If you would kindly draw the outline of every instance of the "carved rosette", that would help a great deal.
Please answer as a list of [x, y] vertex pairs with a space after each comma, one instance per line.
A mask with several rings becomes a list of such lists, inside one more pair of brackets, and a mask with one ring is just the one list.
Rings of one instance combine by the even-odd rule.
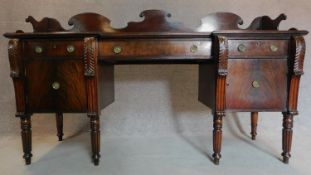
[[295, 51], [295, 55], [293, 69], [294, 75], [298, 75], [298, 76], [303, 74], [303, 66], [305, 54], [305, 41], [303, 37], [301, 36], [296, 36], [292, 38], [294, 38], [295, 46], [296, 50]]
[[94, 77], [96, 72], [96, 68], [97, 54], [97, 45], [96, 38], [92, 37], [89, 37], [84, 39], [84, 75], [88, 77]]

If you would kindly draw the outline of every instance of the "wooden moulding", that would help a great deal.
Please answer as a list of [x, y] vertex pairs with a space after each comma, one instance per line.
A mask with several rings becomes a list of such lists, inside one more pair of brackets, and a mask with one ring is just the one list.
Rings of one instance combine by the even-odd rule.
[[289, 77], [289, 81], [288, 104], [288, 111], [286, 111], [292, 115], [297, 115], [298, 113], [297, 108], [298, 100], [299, 84], [301, 75], [303, 75], [303, 66], [305, 54], [305, 48], [306, 50], [305, 42], [304, 38], [301, 36], [293, 36], [291, 40], [292, 49], [290, 55], [291, 55], [290, 64]]
[[15, 92], [16, 106], [17, 110], [16, 117], [20, 117], [24, 115], [25, 115], [26, 109], [25, 88], [24, 82], [25, 80], [25, 76], [24, 72], [25, 72], [23, 61], [21, 58], [22, 47], [20, 41], [17, 39], [13, 39], [9, 41], [9, 45], [8, 49], [10, 66], [11, 71], [10, 75], [13, 80], [13, 81]]
[[[144, 20], [137, 22], [129, 22], [127, 26], [123, 28], [115, 28], [110, 25], [110, 21], [107, 17], [94, 13], [83, 13], [71, 17], [68, 23], [72, 28], [68, 30], [64, 29], [56, 19], [46, 17], [39, 21], [35, 20], [31, 15], [25, 20], [33, 25], [33, 33], [48, 33], [55, 32], [59, 34], [71, 34], [75, 33], [94, 34], [102, 35], [106, 34], [139, 33], [145, 32], [150, 33], [159, 33], [157, 32], [168, 33], [201, 33], [212, 32], [222, 30], [271, 30], [277, 30], [281, 21], [287, 19], [284, 14], [279, 15], [275, 20], [267, 16], [256, 17], [248, 27], [243, 29], [239, 27], [243, 22], [242, 18], [233, 13], [224, 12], [212, 13], [203, 18], [199, 27], [195, 28], [190, 28], [186, 27], [180, 22], [173, 22], [167, 19], [173, 16], [169, 13], [161, 10], [145, 10], [140, 15]], [[8, 37], [13, 37], [14, 34], [4, 34]], [[15, 34], [20, 34], [24, 31], [18, 30]]]

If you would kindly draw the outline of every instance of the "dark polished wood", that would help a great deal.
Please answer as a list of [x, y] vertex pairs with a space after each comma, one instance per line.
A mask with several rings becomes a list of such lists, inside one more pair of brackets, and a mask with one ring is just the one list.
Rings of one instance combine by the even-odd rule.
[[96, 114], [88, 114], [88, 115], [90, 119], [91, 136], [92, 152], [92, 159], [95, 166], [99, 165], [100, 153], [100, 123], [99, 116]]
[[[211, 59], [211, 43], [210, 39], [205, 39], [203, 38], [199, 40], [187, 39], [175, 39], [177, 40], [169, 39], [153, 39], [148, 40], [144, 39], [129, 40], [113, 40], [109, 41], [105, 40], [100, 42], [99, 49], [99, 54], [101, 58], [105, 61], [112, 62], [117, 62], [139, 60], [143, 61], [154, 60], [163, 60], [167, 59], [172, 60], [195, 59], [200, 60]], [[121, 49], [119, 51], [115, 49]]]
[[8, 51], [11, 71], [10, 75], [14, 84], [17, 115], [21, 120], [24, 157], [28, 165], [31, 161], [31, 130], [30, 117], [32, 113], [47, 112], [56, 114], [58, 137], [62, 141], [63, 131], [63, 112], [86, 113], [90, 120], [90, 129], [92, 149], [92, 160], [95, 165], [99, 165], [100, 153], [100, 111], [114, 101], [114, 64], [157, 64], [168, 63], [199, 64], [199, 100], [204, 104], [210, 107], [214, 115], [213, 122], [213, 159], [215, 164], [219, 164], [221, 156], [222, 132], [223, 117], [230, 111], [243, 112], [251, 112], [251, 137], [255, 139], [257, 131], [258, 112], [275, 111], [283, 113], [283, 160], [287, 164], [290, 156], [292, 136], [293, 116], [298, 114], [297, 106], [300, 77], [303, 73], [303, 65], [305, 53], [305, 42], [303, 36], [309, 32], [294, 29], [279, 31], [279, 23], [287, 18], [283, 13], [273, 20], [267, 16], [261, 16], [254, 19], [247, 28], [241, 28], [243, 21], [241, 17], [235, 14], [226, 12], [209, 14], [201, 20], [201, 25], [195, 28], [188, 28], [181, 23], [171, 20], [172, 14], [161, 10], [146, 10], [139, 15], [144, 19], [137, 22], [129, 22], [125, 28], [115, 28], [110, 25], [110, 21], [107, 17], [94, 13], [83, 13], [71, 17], [68, 23], [71, 27], [67, 30], [54, 18], [43, 18], [40, 22], [30, 16], [25, 20], [33, 26], [33, 32], [24, 33], [21, 29], [14, 33], [5, 33], [5, 37], [10, 38]]
[[63, 129], [63, 114], [61, 113], [56, 113], [56, 120], [57, 132], [58, 140], [61, 141], [63, 140], [63, 134], [64, 136]]
[[[289, 46], [288, 40], [233, 40], [233, 39], [228, 41], [229, 53], [229, 57], [232, 58], [253, 58], [257, 59], [262, 58], [285, 58], [288, 54], [288, 44]], [[239, 50], [239, 46], [243, 46], [244, 44], [245, 50], [246, 51], [241, 51]], [[277, 48], [277, 50], [272, 52], [271, 48], [272, 46]]]
[[[30, 111], [37, 112], [86, 112], [86, 96], [85, 79], [83, 74], [84, 68], [82, 60], [78, 61], [68, 60], [54, 60], [50, 61], [46, 60], [31, 60], [26, 63], [27, 82], [28, 96], [29, 100], [28, 107]], [[52, 87], [56, 84], [60, 87]]]
[[291, 156], [290, 152], [291, 150], [292, 139], [293, 129], [293, 114], [286, 112], [284, 112], [283, 115], [283, 122], [282, 139], [282, 147], [283, 151], [282, 154], [283, 158], [283, 162], [287, 164], [288, 162], [289, 164], [289, 159]]
[[[46, 58], [53, 59], [60, 59], [66, 57], [73, 59], [80, 59], [83, 55], [83, 41], [81, 40], [65, 40], [67, 41], [61, 40], [44, 40], [40, 39], [42, 40], [37, 40], [25, 41], [24, 44], [24, 49], [30, 51], [24, 55], [31, 59], [48, 59]], [[68, 46], [72, 46], [74, 47], [74, 51], [72, 52], [68, 52], [67, 50]], [[42, 47], [42, 52], [40, 53], [36, 53], [36, 47]]]
[[256, 140], [257, 130], [258, 116], [258, 112], [251, 112], [251, 136], [252, 140]]
[[25, 160], [26, 165], [32, 164], [31, 163], [31, 159], [32, 155], [31, 150], [32, 152], [32, 140], [31, 123], [31, 116], [27, 114], [26, 115], [20, 116], [21, 124], [21, 132], [23, 148], [24, 153], [23, 157]]
[[92, 159], [95, 166], [99, 165], [100, 151], [100, 122], [99, 117], [100, 113], [98, 95], [98, 72], [97, 68], [98, 54], [98, 44], [96, 38], [93, 37], [89, 37], [84, 39], [84, 63], [85, 65], [84, 74], [86, 78], [87, 105], [87, 115], [90, 119], [91, 136], [92, 152]]
[[[283, 111], [286, 109], [287, 85], [287, 60], [283, 59], [230, 59], [228, 63], [228, 74], [226, 92], [226, 106], [227, 110], [236, 111], [259, 111], [263, 110], [268, 111]], [[257, 82], [259, 87], [254, 87], [254, 82]]]
[[224, 113], [218, 112], [217, 111], [214, 115], [213, 124], [213, 150], [214, 152], [212, 156], [214, 160], [213, 160], [216, 165], [219, 165], [219, 162], [221, 157], [221, 153], [222, 137], [222, 118], [224, 117]]

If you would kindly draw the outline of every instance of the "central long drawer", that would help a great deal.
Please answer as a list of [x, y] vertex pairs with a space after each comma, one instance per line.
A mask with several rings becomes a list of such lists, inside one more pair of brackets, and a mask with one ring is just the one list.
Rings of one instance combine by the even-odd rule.
[[169, 60], [200, 60], [211, 59], [211, 43], [210, 39], [201, 39], [197, 40], [185, 39], [148, 39], [133, 39], [129, 40], [123, 39], [125, 40], [101, 40], [99, 43], [99, 55], [100, 59], [111, 62], [120, 61], [144, 61]]

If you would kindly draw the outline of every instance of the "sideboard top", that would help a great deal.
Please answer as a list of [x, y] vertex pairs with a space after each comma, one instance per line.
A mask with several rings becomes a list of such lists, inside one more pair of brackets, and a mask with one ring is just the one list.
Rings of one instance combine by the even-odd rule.
[[30, 33], [26, 33], [21, 30], [19, 30], [14, 33], [5, 33], [4, 36], [10, 38], [44, 38], [67, 37], [79, 37], [94, 36], [102, 38], [110, 38], [127, 37], [131, 38], [148, 37], [166, 38], [179, 37], [209, 37], [213, 34], [236, 35], [246, 35], [255, 33], [268, 36], [271, 35], [304, 35], [308, 33], [307, 31], [299, 31], [295, 29], [291, 29], [287, 31], [279, 31], [278, 28], [281, 21], [287, 19], [284, 14], [279, 15], [275, 20], [267, 16], [256, 17], [247, 28], [243, 29], [239, 27], [244, 23], [241, 17], [233, 13], [225, 12], [212, 13], [202, 19], [201, 20], [201, 25], [196, 28], [189, 28], [185, 26], [180, 22], [172, 22], [167, 19], [171, 17], [170, 13], [160, 10], [145, 10], [140, 15], [144, 20], [137, 22], [129, 22], [127, 26], [123, 28], [114, 28], [110, 25], [110, 21], [107, 17], [94, 13], [84, 13], [73, 16], [69, 19], [68, 24], [73, 27], [68, 30], [64, 29], [56, 19], [44, 17], [40, 22], [30, 16], [25, 21], [31, 23], [34, 31]]

